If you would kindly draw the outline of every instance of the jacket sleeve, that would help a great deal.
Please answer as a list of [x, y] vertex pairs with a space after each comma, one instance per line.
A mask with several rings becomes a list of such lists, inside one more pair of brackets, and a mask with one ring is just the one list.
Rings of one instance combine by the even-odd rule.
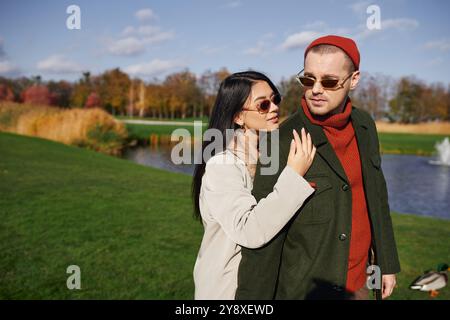
[[[378, 246], [376, 250], [378, 257], [376, 258], [376, 262], [380, 267], [382, 274], [395, 274], [400, 272], [400, 265], [394, 233], [389, 204], [387, 187], [384, 175], [381, 166], [381, 161], [380, 162], [380, 184], [379, 188], [380, 194], [380, 204], [381, 210], [379, 220], [380, 225], [379, 228], [380, 232]], [[377, 148], [377, 152], [380, 159], [381, 159], [377, 129], [376, 128], [375, 123], [373, 123], [373, 127]]]
[[[238, 276], [238, 286], [235, 297], [236, 300], [269, 300], [274, 299], [276, 291], [283, 247], [289, 226], [289, 222], [268, 244], [258, 249], [254, 249], [242, 248], [241, 255], [241, 261], [239, 265]], [[255, 179], [255, 186], [253, 192], [256, 199], [262, 198], [269, 192], [269, 188], [274, 185], [274, 176], [265, 176], [258, 174], [260, 164], [258, 164], [257, 173]]]
[[[290, 221], [272, 240], [261, 248], [255, 249], [242, 248], [241, 255], [241, 260], [238, 272], [238, 286], [235, 297], [236, 300], [270, 300], [275, 298], [283, 247], [290, 224]], [[252, 192], [256, 200], [263, 198], [267, 195], [275, 184], [280, 174], [280, 168], [275, 175], [261, 175], [261, 169], [264, 165], [258, 162], [254, 183], [254, 187]], [[283, 148], [284, 144], [280, 142], [279, 163], [281, 166], [287, 163], [288, 150]], [[275, 208], [273, 214], [277, 214], [278, 208]], [[289, 136], [286, 140], [291, 141]], [[284, 141], [281, 136], [280, 141]], [[289, 191], [291, 194], [294, 190]]]
[[265, 197], [257, 201], [252, 194], [250, 189], [246, 188], [242, 170], [237, 164], [221, 163], [217, 161], [209, 161], [206, 166], [204, 178], [202, 185], [203, 190], [202, 195], [204, 203], [208, 206], [211, 217], [207, 217], [218, 222], [228, 237], [241, 246], [251, 248], [257, 248], [263, 246], [275, 236], [292, 217], [314, 190], [305, 179], [290, 167], [286, 166], [281, 173], [271, 192]]

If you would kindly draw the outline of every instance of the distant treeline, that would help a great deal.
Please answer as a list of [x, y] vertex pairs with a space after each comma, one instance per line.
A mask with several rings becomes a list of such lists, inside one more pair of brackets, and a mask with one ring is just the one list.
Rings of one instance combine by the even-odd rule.
[[[12, 101], [22, 103], [41, 105], [51, 105], [63, 108], [90, 108], [99, 107], [114, 115], [125, 115], [166, 119], [209, 116], [220, 84], [231, 72], [224, 68], [218, 71], [207, 71], [198, 77], [188, 70], [170, 74], [162, 81], [145, 81], [131, 77], [117, 68], [92, 76], [90, 72], [84, 72], [79, 80], [74, 83], [66, 81], [42, 81], [40, 76], [10, 79], [0, 77], [0, 101]], [[404, 77], [397, 79], [384, 75], [363, 73], [359, 87], [351, 95], [354, 105], [370, 112], [374, 119], [387, 119], [394, 122], [411, 123], [436, 120], [450, 121], [450, 86], [439, 83], [428, 84], [414, 77]], [[298, 109], [303, 90], [293, 77], [281, 80], [278, 86], [283, 96], [281, 108], [281, 116], [286, 116]]]

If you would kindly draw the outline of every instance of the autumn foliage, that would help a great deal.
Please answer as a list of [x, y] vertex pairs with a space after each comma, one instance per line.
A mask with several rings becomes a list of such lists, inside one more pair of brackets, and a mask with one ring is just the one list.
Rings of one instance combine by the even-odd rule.
[[34, 85], [30, 87], [23, 91], [22, 96], [22, 100], [24, 103], [36, 105], [51, 105], [52, 103], [52, 97], [49, 90], [47, 86], [41, 85]]
[[4, 84], [0, 84], [0, 101], [14, 101], [14, 95], [11, 89], [11, 88]]
[[100, 97], [96, 92], [92, 92], [87, 98], [85, 105], [85, 108], [92, 108], [101, 107], [101, 101]]
[[[148, 81], [131, 77], [117, 67], [97, 75], [84, 72], [78, 81], [73, 83], [62, 80], [43, 82], [40, 77], [11, 79], [0, 78], [0, 101], [13, 101], [26, 103], [32, 105], [52, 105], [64, 108], [100, 108], [111, 114], [167, 119], [210, 116], [220, 84], [230, 73], [226, 68], [213, 72], [209, 70], [200, 75], [185, 70], [167, 75], [164, 79]], [[384, 75], [363, 72], [357, 89], [350, 93], [354, 105], [369, 112], [375, 120], [382, 120], [403, 123], [417, 123], [431, 121], [450, 121], [450, 86], [439, 83], [428, 84], [414, 77], [404, 77], [397, 79]], [[287, 117], [298, 109], [303, 89], [295, 79], [295, 77], [280, 80], [278, 86], [283, 96], [280, 108], [280, 117]]]

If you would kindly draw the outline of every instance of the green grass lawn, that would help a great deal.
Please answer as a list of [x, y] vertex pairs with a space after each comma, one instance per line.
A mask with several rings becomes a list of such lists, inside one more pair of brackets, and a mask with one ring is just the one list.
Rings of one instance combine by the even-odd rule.
[[[36, 138], [0, 133], [0, 299], [7, 299], [189, 299], [193, 298], [192, 270], [202, 235], [202, 227], [198, 221], [193, 220], [190, 193], [191, 177], [142, 166], [127, 161], [86, 150]], [[399, 276], [399, 287], [393, 295], [393, 299], [428, 299], [428, 294], [408, 290], [409, 283], [425, 270], [433, 268], [440, 262], [450, 262], [448, 239], [450, 232], [450, 221], [404, 215], [393, 214], [394, 223], [403, 271]], [[66, 268], [73, 263], [81, 268], [81, 290], [68, 290], [66, 286]], [[450, 291], [448, 287], [435, 299], [450, 299]]]
[[[40, 139], [0, 133], [0, 275], [0, 298], [64, 298], [96, 298], [177, 299], [193, 297], [192, 271], [202, 234], [202, 227], [198, 221], [193, 220], [190, 197], [190, 176], [144, 167], [125, 160], [103, 155], [95, 152]], [[66, 286], [66, 267], [74, 263], [81, 268], [82, 291], [69, 291]]]
[[126, 116], [122, 116], [118, 115], [120, 116], [115, 116], [115, 118], [123, 120], [153, 120], [157, 121], [186, 122], [202, 121], [207, 123], [209, 122], [209, 118], [205, 116], [205, 117], [200, 118], [188, 117], [183, 119], [181, 118], [173, 118], [175, 119], [165, 118], [161, 119], [157, 117], [139, 117], [135, 116], [135, 117]]
[[[418, 155], [431, 156], [435, 154], [435, 144], [443, 140], [448, 136], [444, 135], [412, 134], [394, 133], [379, 133], [379, 139], [382, 153], [387, 154], [413, 154]], [[194, 126], [155, 125], [127, 124], [126, 125], [131, 140], [136, 139], [140, 140], [149, 138], [151, 134], [170, 136], [175, 129], [180, 128], [186, 128], [193, 137], [194, 133]], [[203, 132], [208, 126], [203, 126], [202, 128]]]
[[[431, 269], [436, 270], [438, 263], [446, 263], [450, 265], [450, 249], [449, 245], [450, 229], [450, 220], [446, 220], [402, 214], [393, 214], [392, 217], [402, 270], [398, 277], [398, 285], [397, 292], [391, 297], [394, 299], [428, 299], [428, 293], [408, 289], [411, 282], [425, 271]], [[436, 299], [441, 299], [450, 300], [450, 287], [448, 284], [440, 293]]]
[[435, 154], [435, 146], [436, 142], [442, 141], [446, 137], [450, 137], [447, 135], [411, 134], [399, 133], [379, 133], [379, 139], [381, 147], [381, 152], [388, 154], [412, 154], [429, 156]]
[[[129, 139], [133, 140], [134, 139], [149, 139], [151, 134], [155, 134], [159, 136], [170, 136], [174, 130], [179, 129], [187, 129], [191, 136], [194, 137], [194, 126], [185, 126], [163, 125], [151, 125], [135, 124], [131, 124], [127, 123], [126, 125], [129, 135]], [[206, 129], [206, 125], [202, 127], [202, 133]]]

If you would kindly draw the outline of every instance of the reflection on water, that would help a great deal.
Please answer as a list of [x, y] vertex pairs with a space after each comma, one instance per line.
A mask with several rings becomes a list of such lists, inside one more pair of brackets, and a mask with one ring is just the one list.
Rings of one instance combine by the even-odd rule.
[[[389, 197], [389, 201], [391, 210], [400, 212], [439, 217], [443, 218], [450, 219], [450, 167], [434, 165], [429, 164], [430, 158], [428, 157], [405, 155], [384, 155], [382, 158], [382, 167], [387, 182]], [[125, 158], [141, 164], [181, 173], [192, 175], [194, 171], [194, 165], [177, 165], [173, 164], [170, 157], [171, 153], [171, 147], [165, 145], [154, 147], [140, 147], [127, 150], [124, 155]]]
[[445, 218], [450, 219], [450, 167], [446, 166], [431, 165], [429, 162], [429, 157], [405, 155], [384, 155], [382, 162], [383, 171], [387, 182], [389, 197], [389, 201], [391, 209], [397, 211]]
[[171, 160], [171, 149], [170, 145], [157, 145], [155, 146], [148, 146], [132, 148], [125, 151], [123, 157], [127, 159], [140, 164], [158, 168], [168, 170], [174, 172], [183, 173], [193, 175], [194, 169], [194, 165], [187, 165], [183, 164], [179, 165], [175, 165]]

